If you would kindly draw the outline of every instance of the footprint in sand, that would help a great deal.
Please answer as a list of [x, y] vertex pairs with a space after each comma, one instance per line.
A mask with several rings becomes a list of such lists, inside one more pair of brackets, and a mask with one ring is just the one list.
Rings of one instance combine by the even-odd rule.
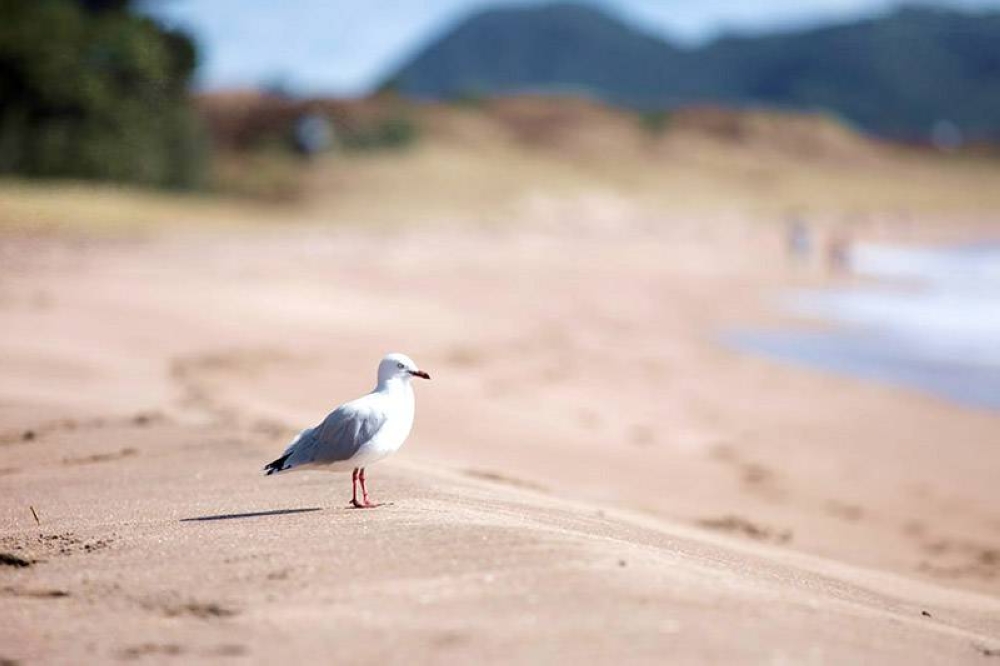
[[137, 659], [148, 656], [162, 655], [167, 656], [178, 656], [184, 653], [180, 645], [172, 644], [165, 644], [145, 643], [139, 645], [133, 646], [123, 649], [120, 653], [123, 659]]
[[790, 529], [779, 530], [758, 525], [743, 517], [732, 515], [728, 515], [718, 518], [709, 518], [698, 520], [696, 524], [709, 529], [741, 535], [756, 540], [782, 544], [790, 542], [793, 537], [793, 533]]
[[928, 559], [921, 561], [918, 566], [919, 570], [931, 576], [948, 579], [971, 578], [982, 580], [991, 580], [1000, 576], [1000, 548], [969, 541], [942, 538], [923, 541], [922, 548]]
[[61, 534], [4, 537], [0, 542], [7, 552], [0, 555], [6, 557], [27, 561], [28, 565], [20, 564], [12, 564], [12, 566], [29, 566], [38, 562], [44, 557], [73, 555], [79, 553], [92, 553], [109, 547], [114, 542], [112, 537], [85, 540], [70, 532]]
[[514, 487], [542, 492], [548, 492], [548, 489], [543, 485], [530, 481], [515, 478], [500, 473], [487, 470], [470, 469], [463, 471], [464, 475], [470, 477], [491, 482], [498, 483]]
[[114, 452], [103, 453], [73, 458], [65, 458], [61, 461], [63, 465], [82, 465], [106, 462], [118, 460], [136, 455], [138, 453], [136, 449], [130, 447], [126, 447]]

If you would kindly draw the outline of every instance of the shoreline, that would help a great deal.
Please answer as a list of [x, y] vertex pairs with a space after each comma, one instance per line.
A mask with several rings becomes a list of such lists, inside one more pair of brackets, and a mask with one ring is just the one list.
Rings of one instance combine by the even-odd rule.
[[847, 276], [853, 284], [786, 291], [775, 297], [775, 309], [811, 326], [807, 328], [746, 328], [723, 332], [722, 341], [741, 351], [836, 374], [922, 392], [971, 409], [1000, 410], [1000, 357], [994, 352], [994, 341], [1000, 337], [1000, 319], [985, 317], [985, 313], [1000, 311], [1000, 302], [991, 296], [991, 283], [1000, 283], [1000, 251], [993, 241], [958, 245], [918, 246], [860, 243], [854, 245]]

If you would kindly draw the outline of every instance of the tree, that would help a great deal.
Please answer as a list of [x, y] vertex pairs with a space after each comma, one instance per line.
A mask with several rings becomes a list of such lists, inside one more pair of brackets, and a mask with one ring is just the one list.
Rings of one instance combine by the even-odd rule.
[[29, 176], [95, 178], [188, 188], [199, 183], [205, 156], [203, 136], [189, 103], [187, 88], [196, 64], [196, 50], [191, 40], [181, 33], [164, 30], [148, 19], [129, 12], [127, 1], [100, 0], [0, 0], [0, 14], [6, 18], [0, 25], [0, 173], [14, 173]]

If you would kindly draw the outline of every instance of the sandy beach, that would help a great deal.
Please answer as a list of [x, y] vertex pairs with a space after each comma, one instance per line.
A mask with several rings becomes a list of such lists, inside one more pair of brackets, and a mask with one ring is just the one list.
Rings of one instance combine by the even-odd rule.
[[[727, 215], [637, 214], [609, 198], [529, 199], [515, 226], [441, 224], [414, 229], [296, 224], [84, 234], [62, 231], [9, 231], [0, 242], [0, 394], [1, 656], [7, 663], [334, 660], [347, 663], [520, 662], [978, 663], [1000, 653], [1000, 501], [996, 480], [1000, 416], [908, 390], [845, 378], [742, 354], [719, 342], [722, 331], [762, 323], [796, 326], [767, 305], [778, 289], [830, 280], [787, 263], [780, 227]], [[349, 511], [350, 477], [313, 471], [267, 479], [259, 471], [299, 428], [316, 423], [333, 405], [371, 390], [377, 358], [395, 349], [411, 354], [435, 379], [418, 387], [415, 431], [399, 456], [369, 469], [370, 489], [385, 507]], [[969, 215], [945, 222], [871, 223], [858, 233], [892, 238], [977, 236], [993, 222]]]
[[1000, 0], [658, 3], [633, 0], [502, 0], [274, 2], [91, 0], [0, 2], [0, 666], [159, 664], [764, 665], [1000, 665]]

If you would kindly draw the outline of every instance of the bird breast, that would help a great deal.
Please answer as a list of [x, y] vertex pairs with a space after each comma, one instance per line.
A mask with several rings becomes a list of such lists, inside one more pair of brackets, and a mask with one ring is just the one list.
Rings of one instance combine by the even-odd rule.
[[373, 452], [384, 454], [392, 453], [400, 448], [410, 433], [413, 424], [415, 407], [412, 387], [407, 384], [395, 390], [387, 392], [384, 398], [386, 402], [385, 407], [389, 417], [372, 442]]

